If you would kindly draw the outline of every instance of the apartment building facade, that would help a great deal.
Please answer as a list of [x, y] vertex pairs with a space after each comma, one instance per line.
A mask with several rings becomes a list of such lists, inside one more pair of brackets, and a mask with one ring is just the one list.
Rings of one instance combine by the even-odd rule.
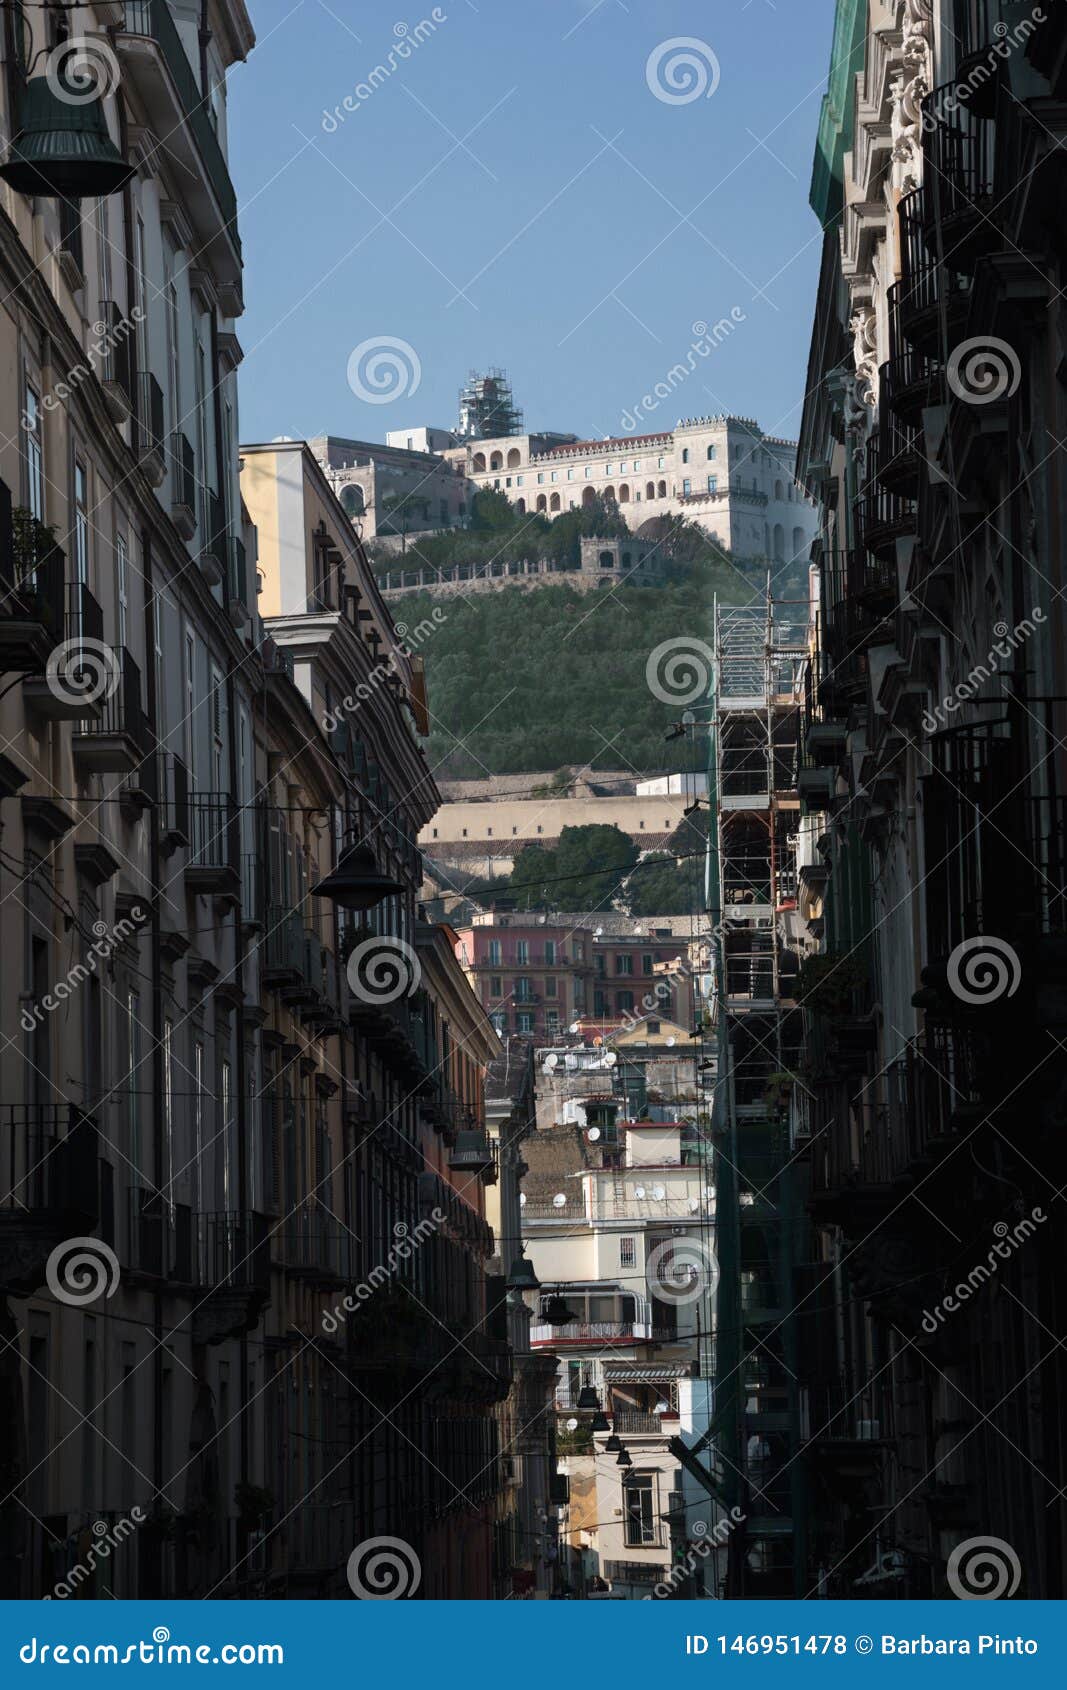
[[807, 1583], [823, 1595], [943, 1596], [952, 1551], [976, 1535], [999, 1542], [1012, 1591], [1034, 1599], [1062, 1593], [1065, 1540], [1062, 1439], [1053, 1429], [1064, 1387], [1062, 1353], [1046, 1337], [1063, 1326], [1064, 1277], [1051, 1226], [1064, 1173], [1054, 1041], [1062, 1036], [1063, 857], [1063, 463], [1060, 313], [1064, 248], [1054, 204], [1058, 139], [1047, 119], [1067, 90], [1067, 23], [1063, 7], [841, 0], [812, 199], [826, 232], [800, 450], [800, 477], [821, 506], [818, 625], [799, 740], [802, 911], [818, 954], [801, 968], [807, 1082], [801, 1112], [820, 1265], [806, 1293], [818, 1339], [800, 1369], [819, 1479]]
[[678, 1121], [618, 1121], [618, 1102], [606, 1096], [586, 1103], [587, 1126], [559, 1126], [538, 1132], [525, 1150], [522, 1217], [527, 1256], [540, 1286], [525, 1298], [533, 1310], [530, 1343], [558, 1356], [555, 1399], [557, 1454], [568, 1485], [561, 1526], [568, 1584], [585, 1596], [600, 1581], [616, 1595], [637, 1600], [658, 1593], [687, 1547], [700, 1541], [718, 1516], [711, 1493], [688, 1480], [679, 1451], [704, 1438], [710, 1421], [715, 1203], [704, 1160], [683, 1160], [683, 1127]]
[[686, 1022], [692, 1012], [692, 985], [689, 964], [688, 918], [623, 918], [608, 914], [564, 914], [542, 918], [499, 910], [473, 916], [472, 925], [458, 929], [459, 955], [498, 1033], [514, 1032], [549, 1047], [561, 1034], [583, 1022], [597, 1023], [602, 1031], [647, 1020]]
[[[236, 389], [242, 258], [226, 156], [225, 70], [253, 46], [240, 0], [187, 9], [138, 0], [62, 14], [27, 8], [22, 39], [4, 12], [4, 127], [13, 138], [0, 169], [4, 447], [0, 449], [0, 729], [0, 895], [8, 961], [0, 983], [0, 1103], [4, 1494], [0, 1506], [0, 1575], [5, 1596], [359, 1596], [367, 1541], [393, 1532], [409, 1545], [414, 1595], [491, 1595], [493, 1522], [501, 1491], [499, 1406], [511, 1388], [508, 1342], [490, 1329], [484, 1188], [495, 1166], [484, 1132], [481, 1084], [497, 1040], [455, 960], [453, 939], [419, 930], [417, 835], [438, 800], [419, 743], [425, 712], [417, 664], [401, 650], [349, 520], [305, 447], [240, 475]], [[70, 148], [61, 50], [76, 29], [88, 34], [108, 75], [78, 122], [92, 144]]]

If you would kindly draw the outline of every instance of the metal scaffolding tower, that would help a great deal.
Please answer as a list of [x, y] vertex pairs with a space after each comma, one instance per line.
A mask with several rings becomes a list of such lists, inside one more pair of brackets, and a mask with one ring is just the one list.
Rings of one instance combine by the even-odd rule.
[[456, 433], [462, 439], [492, 439], [522, 434], [524, 427], [523, 412], [515, 406], [511, 384], [505, 371], [495, 368], [483, 373], [472, 370], [459, 395], [459, 416]]
[[787, 1110], [800, 1046], [800, 1016], [792, 997], [796, 962], [785, 941], [787, 912], [795, 908], [795, 861], [791, 843], [799, 817], [794, 758], [803, 665], [808, 653], [808, 606], [772, 601], [768, 584], [762, 603], [740, 609], [715, 605], [715, 673], [710, 758], [709, 904], [715, 943], [716, 999], [715, 1030], [720, 1081], [713, 1131], [719, 1258], [713, 1457], [724, 1506], [738, 1509], [744, 1521], [731, 1536], [724, 1593], [730, 1597], [797, 1596], [805, 1562], [803, 1534], [805, 1463], [797, 1461], [799, 1421], [795, 1364], [797, 1273], [804, 1247], [804, 1174], [792, 1160]]

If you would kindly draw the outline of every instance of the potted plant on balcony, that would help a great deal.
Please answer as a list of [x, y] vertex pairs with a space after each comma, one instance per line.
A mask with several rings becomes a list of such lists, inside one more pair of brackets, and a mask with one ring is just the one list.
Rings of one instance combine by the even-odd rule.
[[801, 964], [798, 974], [795, 994], [797, 1001], [813, 1013], [833, 1019], [848, 1016], [853, 1013], [857, 995], [868, 985], [869, 975], [865, 963], [856, 957], [821, 954], [807, 957]]

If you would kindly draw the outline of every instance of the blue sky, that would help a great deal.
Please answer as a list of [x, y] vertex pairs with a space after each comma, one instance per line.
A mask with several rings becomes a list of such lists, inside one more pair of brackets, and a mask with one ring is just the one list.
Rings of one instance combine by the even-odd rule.
[[[730, 332], [642, 426], [669, 429], [679, 416], [726, 410], [755, 417], [770, 432], [793, 435], [798, 427], [820, 249], [819, 227], [806, 202], [819, 108], [829, 60], [834, 0], [489, 0], [388, 0], [249, 0], [260, 45], [230, 79], [231, 166], [241, 204], [246, 273], [240, 432], [245, 440], [328, 431], [367, 439], [419, 422], [453, 426], [459, 385], [470, 368], [506, 367], [530, 428], [571, 430], [588, 437], [627, 432], [627, 416], [699, 339], [693, 326], [732, 318]], [[353, 348], [382, 338], [405, 341], [418, 361], [419, 387], [383, 404], [357, 397], [347, 378]], [[414, 361], [403, 350], [401, 382], [411, 384]], [[679, 51], [694, 62], [670, 77]], [[662, 48], [686, 37], [696, 46]]]

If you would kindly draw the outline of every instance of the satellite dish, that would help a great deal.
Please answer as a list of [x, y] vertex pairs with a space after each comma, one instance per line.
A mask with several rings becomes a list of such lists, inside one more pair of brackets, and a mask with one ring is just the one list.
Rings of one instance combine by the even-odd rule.
[[572, 1070], [577, 1069], [578, 1065], [578, 1058], [576, 1054], [572, 1053], [568, 1053], [565, 1059], [565, 1064], [567, 1069]]
[[602, 927], [599, 927], [594, 930], [594, 938], [598, 938], [602, 936], [603, 932], [604, 931]]
[[594, 1127], [588, 1130], [588, 1139], [592, 1142], [597, 1142], [601, 1136], [601, 1129], [597, 1127]]
[[666, 1041], [667, 1047], [672, 1048], [676, 1045], [676, 1040], [674, 1036], [669, 1036]]
[[566, 1429], [572, 1432], [577, 1429], [579, 1422], [576, 1417], [570, 1417], [566, 1422]]
[[568, 1199], [564, 1193], [556, 1193], [553, 1198], [553, 1206], [558, 1209], [565, 1207]]
[[635, 1198], [642, 1200], [646, 1197], [646, 1192], [644, 1186], [636, 1186], [634, 1192]]
[[606, 1067], [613, 1067], [618, 1062], [617, 1053], [610, 1051], [605, 1054], [603, 1061]]
[[652, 1196], [655, 1201], [660, 1202], [664, 1201], [666, 1197], [666, 1191], [663, 1186], [658, 1184], [652, 1188]]
[[543, 1066], [546, 1071], [551, 1071], [558, 1065], [558, 1057], [554, 1054], [550, 1054], [545, 1060]]
[[690, 1198], [688, 1205], [689, 1211], [692, 1213], [696, 1213], [699, 1211], [700, 1205], [699, 1199], [695, 1198]]
[[654, 1412], [661, 1415], [670, 1413], [670, 1405], [666, 1400], [660, 1399], [655, 1406]]
[[527, 1200], [526, 1193], [520, 1193], [519, 1199], [520, 1207], [525, 1207]]

